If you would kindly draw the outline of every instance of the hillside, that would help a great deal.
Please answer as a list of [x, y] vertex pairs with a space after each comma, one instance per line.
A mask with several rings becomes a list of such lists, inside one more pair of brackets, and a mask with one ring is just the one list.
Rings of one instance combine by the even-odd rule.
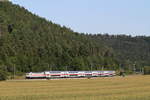
[[59, 25], [33, 14], [24, 8], [13, 4], [9, 2], [0, 2], [0, 70], [4, 70], [10, 72], [14, 72], [14, 67], [17, 72], [41, 71], [48, 70], [99, 70], [103, 69], [108, 70], [113, 70], [124, 69], [128, 71], [132, 71], [134, 70], [139, 71], [145, 66], [150, 66], [150, 37], [142, 36], [138, 36], [134, 37], [125, 35], [110, 35], [106, 34], [102, 35], [102, 34], [95, 35], [79, 33], [75, 32], [69, 28]]
[[150, 37], [142, 36], [135, 36], [135, 37], [124, 35], [110, 35], [106, 34], [104, 35], [98, 34], [100, 35], [92, 35], [91, 37], [96, 40], [101, 42], [102, 41], [108, 46], [112, 48], [113, 48], [114, 52], [116, 56], [117, 57], [115, 57], [120, 64], [120, 66], [127, 70], [133, 70], [135, 66], [136, 70], [141, 70], [141, 68], [145, 66], [149, 66], [150, 64]]
[[118, 65], [117, 61], [115, 60], [113, 50], [100, 41], [98, 42], [90, 37], [86, 35], [80, 33], [74, 32], [70, 29], [63, 26], [58, 25], [36, 15], [31, 13], [24, 8], [13, 4], [9, 2], [0, 2], [0, 68], [9, 72], [13, 72], [14, 68], [19, 72], [39, 71], [48, 70], [91, 70], [91, 66], [93, 66], [93, 70], [98, 70], [104, 67], [106, 69], [117, 69]]

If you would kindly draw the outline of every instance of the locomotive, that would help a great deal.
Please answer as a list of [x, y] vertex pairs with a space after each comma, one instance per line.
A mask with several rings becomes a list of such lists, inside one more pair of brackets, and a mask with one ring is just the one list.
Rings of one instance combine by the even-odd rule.
[[116, 75], [115, 73], [117, 72], [113, 71], [45, 71], [43, 72], [34, 72], [26, 73], [26, 79], [46, 79], [61, 78], [75, 78], [88, 77], [86, 78], [95, 77], [111, 77]]

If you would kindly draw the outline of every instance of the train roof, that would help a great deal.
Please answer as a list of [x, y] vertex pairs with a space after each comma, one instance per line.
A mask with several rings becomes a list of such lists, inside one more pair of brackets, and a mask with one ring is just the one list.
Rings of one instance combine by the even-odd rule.
[[115, 72], [113, 71], [109, 71], [105, 70], [107, 71], [43, 71], [46, 72], [50, 72], [55, 73], [68, 72]]

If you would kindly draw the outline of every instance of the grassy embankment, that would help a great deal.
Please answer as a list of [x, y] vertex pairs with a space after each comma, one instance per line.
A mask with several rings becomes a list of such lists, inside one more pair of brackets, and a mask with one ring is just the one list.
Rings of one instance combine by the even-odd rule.
[[150, 100], [150, 76], [129, 76], [124, 78], [120, 77], [104, 78], [83, 79], [70, 79], [56, 80], [36, 81], [31, 80], [29, 81], [10, 81], [0, 82], [0, 100]]

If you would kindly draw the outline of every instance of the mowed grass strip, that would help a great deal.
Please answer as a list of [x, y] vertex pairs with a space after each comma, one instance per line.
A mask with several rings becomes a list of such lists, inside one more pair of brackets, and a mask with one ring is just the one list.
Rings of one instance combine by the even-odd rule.
[[118, 77], [101, 78], [85, 79], [65, 79], [57, 80], [37, 81], [10, 81], [0, 82], [0, 100], [150, 100], [150, 76], [146, 76], [138, 75], [140, 76], [136, 76]]

